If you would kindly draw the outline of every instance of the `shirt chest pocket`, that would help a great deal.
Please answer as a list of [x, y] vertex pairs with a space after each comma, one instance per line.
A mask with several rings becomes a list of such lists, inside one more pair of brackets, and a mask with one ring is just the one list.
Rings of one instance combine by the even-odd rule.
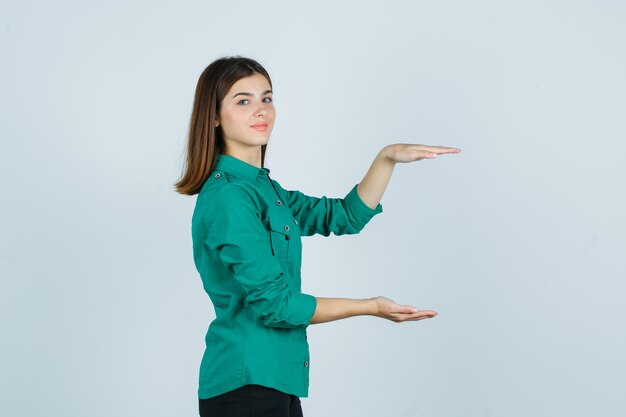
[[273, 255], [281, 261], [291, 261], [301, 264], [301, 240], [298, 226], [292, 216], [288, 215], [275, 215], [269, 217], [270, 238]]

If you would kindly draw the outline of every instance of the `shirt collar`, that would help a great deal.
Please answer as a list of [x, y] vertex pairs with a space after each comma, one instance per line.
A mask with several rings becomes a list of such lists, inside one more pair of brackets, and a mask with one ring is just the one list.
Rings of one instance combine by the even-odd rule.
[[244, 161], [226, 154], [220, 153], [216, 163], [214, 169], [227, 172], [237, 177], [251, 181], [255, 181], [260, 176], [268, 176], [271, 170], [265, 167], [259, 168]]

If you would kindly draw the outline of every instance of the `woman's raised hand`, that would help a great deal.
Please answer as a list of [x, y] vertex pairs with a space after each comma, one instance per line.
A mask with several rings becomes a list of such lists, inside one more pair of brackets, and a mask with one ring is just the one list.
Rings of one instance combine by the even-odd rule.
[[381, 151], [382, 155], [395, 163], [400, 162], [404, 163], [416, 161], [424, 159], [431, 159], [436, 158], [438, 154], [460, 153], [462, 149], [442, 146], [433, 146], [418, 144], [408, 144], [400, 143], [385, 146]]
[[437, 312], [430, 310], [419, 310], [413, 306], [405, 305], [399, 305], [389, 298], [379, 296], [374, 298], [376, 305], [376, 311], [373, 315], [393, 321], [397, 323], [405, 321], [414, 321], [431, 318], [437, 315]]

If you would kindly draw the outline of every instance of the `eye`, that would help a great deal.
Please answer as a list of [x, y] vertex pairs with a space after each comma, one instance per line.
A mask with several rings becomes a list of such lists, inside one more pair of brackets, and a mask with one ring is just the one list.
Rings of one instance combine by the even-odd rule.
[[268, 103], [273, 101], [274, 100], [270, 97], [267, 97], [262, 100], [269, 100], [264, 102]]
[[249, 101], [247, 99], [243, 99], [239, 101], [238, 104], [242, 104], [242, 102], [247, 101], [245, 102]]

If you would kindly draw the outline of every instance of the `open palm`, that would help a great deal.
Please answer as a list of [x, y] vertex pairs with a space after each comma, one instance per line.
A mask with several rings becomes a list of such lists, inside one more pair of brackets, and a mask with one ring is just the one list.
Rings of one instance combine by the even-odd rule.
[[420, 144], [411, 144], [399, 143], [388, 145], [382, 150], [383, 155], [394, 162], [401, 162], [403, 163], [417, 161], [424, 159], [431, 159], [436, 158], [438, 154], [460, 153], [462, 149], [443, 146], [432, 146]]

